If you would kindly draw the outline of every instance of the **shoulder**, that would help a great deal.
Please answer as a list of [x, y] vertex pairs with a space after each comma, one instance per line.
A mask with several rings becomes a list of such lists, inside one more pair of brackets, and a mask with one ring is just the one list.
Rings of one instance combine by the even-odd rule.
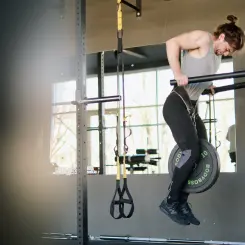
[[209, 33], [209, 32], [201, 30], [194, 30], [190, 31], [183, 33], [178, 36], [172, 39], [179, 41], [177, 40], [184, 40], [185, 42], [189, 42], [194, 44], [194, 43], [199, 47], [203, 47], [209, 45], [212, 41], [212, 34]]
[[208, 44], [212, 42], [212, 34], [206, 31], [200, 30], [193, 30], [192, 32], [191, 30], [192, 35], [198, 39], [198, 40], [204, 44]]

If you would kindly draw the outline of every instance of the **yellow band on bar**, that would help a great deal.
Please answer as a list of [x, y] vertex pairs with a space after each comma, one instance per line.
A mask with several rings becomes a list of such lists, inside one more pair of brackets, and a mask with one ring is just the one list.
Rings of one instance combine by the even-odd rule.
[[120, 180], [120, 178], [121, 172], [120, 174], [121, 170], [120, 172], [120, 165], [119, 158], [117, 155], [117, 173], [116, 180]]
[[121, 0], [117, 0], [118, 7], [117, 14], [117, 23], [118, 27], [117, 30], [120, 31], [122, 30], [122, 9]]
[[124, 151], [123, 160], [123, 178], [127, 178], [126, 165], [126, 155]]

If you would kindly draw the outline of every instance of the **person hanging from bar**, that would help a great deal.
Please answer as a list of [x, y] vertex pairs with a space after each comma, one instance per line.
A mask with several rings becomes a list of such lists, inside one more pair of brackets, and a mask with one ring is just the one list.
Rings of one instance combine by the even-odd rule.
[[[216, 30], [213, 34], [200, 30], [196, 30], [181, 34], [168, 40], [166, 43], [168, 61], [178, 85], [171, 92], [167, 98], [163, 107], [163, 115], [164, 119], [170, 128], [173, 136], [176, 142], [182, 151], [182, 155], [178, 164], [175, 168], [171, 182], [168, 188], [168, 192], [167, 196], [161, 203], [159, 207], [162, 212], [175, 222], [182, 225], [188, 225], [190, 224], [199, 225], [200, 221], [195, 217], [188, 203], [188, 194], [182, 191], [187, 183], [189, 177], [198, 162], [200, 154], [199, 143], [200, 138], [207, 139], [205, 126], [197, 112], [197, 104], [199, 97], [204, 90], [208, 88], [213, 88], [211, 82], [188, 84], [188, 77], [201, 76], [215, 74], [220, 66], [222, 56], [232, 55], [234, 52], [242, 49], [244, 45], [244, 33], [242, 29], [236, 25], [237, 18], [230, 14], [227, 18], [229, 22], [218, 26]], [[180, 64], [180, 51], [183, 51], [182, 64]]]

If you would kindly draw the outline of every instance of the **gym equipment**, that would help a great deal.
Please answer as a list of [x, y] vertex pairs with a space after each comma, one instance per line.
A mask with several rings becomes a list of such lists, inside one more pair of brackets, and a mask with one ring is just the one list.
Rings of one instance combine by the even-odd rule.
[[110, 102], [121, 101], [121, 96], [115, 95], [117, 96], [107, 96], [100, 98], [97, 97], [93, 98], [86, 98], [82, 100], [78, 100], [70, 102], [74, 105], [81, 104], [91, 104], [95, 103]]
[[147, 150], [143, 149], [136, 149], [136, 154], [147, 154], [145, 153], [150, 154], [158, 154], [158, 153], [157, 149], [145, 149]]
[[[116, 186], [116, 187], [110, 206], [110, 214], [114, 219], [129, 218], [133, 215], [134, 209], [134, 204], [132, 196], [130, 192], [129, 191], [127, 184], [126, 162], [126, 156], [128, 149], [127, 144], [126, 146], [125, 128], [126, 124], [125, 123], [125, 118], [123, 122], [124, 128], [124, 153], [121, 159], [123, 164], [123, 186], [121, 189], [120, 182], [121, 182], [120, 165], [119, 148], [120, 150], [119, 143], [120, 125], [119, 120], [117, 115], [117, 140], [116, 145], [114, 149], [115, 155], [115, 159], [117, 163]], [[129, 204], [130, 206], [130, 210], [126, 216], [124, 209], [125, 207], [125, 204]], [[118, 214], [116, 217], [115, 211], [115, 207], [118, 207]], [[126, 194], [126, 197], [123, 196]]]
[[[245, 82], [240, 82], [242, 83], [237, 83], [230, 85], [222, 86], [214, 88], [215, 93], [226, 91], [231, 90], [235, 90], [243, 88], [245, 88]], [[211, 90], [209, 89], [207, 89], [203, 91], [202, 95], [207, 95], [211, 93]]]
[[[219, 176], [220, 170], [220, 160], [216, 150], [220, 146], [216, 144], [217, 140], [216, 130], [216, 126], [214, 124], [215, 143], [213, 147], [212, 142], [212, 128], [211, 124], [216, 123], [215, 112], [214, 95], [212, 99], [210, 94], [209, 101], [207, 101], [209, 112], [209, 119], [203, 120], [203, 121], [208, 123], [209, 127], [208, 131], [209, 133], [209, 137], [208, 141], [202, 140], [201, 143], [201, 149], [202, 153], [201, 156], [201, 160], [196, 167], [189, 179], [187, 184], [185, 188], [185, 192], [190, 193], [200, 193], [206, 191], [212, 187], [216, 182]], [[181, 151], [177, 145], [176, 145], [171, 152], [169, 159], [168, 166], [168, 170], [172, 179], [174, 169], [179, 160], [181, 155]], [[211, 119], [211, 100], [212, 100], [213, 109], [214, 119]], [[205, 153], [208, 152], [208, 154]]]
[[[190, 77], [188, 79], [188, 83], [198, 83], [211, 81], [218, 80], [233, 78], [238, 78], [245, 77], [245, 71], [237, 71], [235, 72], [227, 73], [211, 75], [202, 76]], [[174, 85], [175, 86], [177, 85], [177, 81], [175, 79], [171, 79], [173, 80], [170, 80], [170, 85]]]
[[[124, 65], [122, 55], [123, 47], [123, 43], [122, 39], [123, 35], [122, 20], [122, 0], [117, 0], [117, 85], [118, 93], [120, 94], [119, 88], [120, 88], [119, 74], [120, 70], [120, 59], [121, 61], [122, 88], [123, 118], [123, 140], [124, 138], [123, 145], [123, 186], [121, 190], [120, 183], [121, 175], [120, 171], [120, 167], [119, 157], [121, 148], [120, 143], [121, 138], [120, 135], [120, 121], [121, 123], [120, 116], [121, 112], [120, 111], [120, 104], [118, 101], [118, 108], [117, 106], [118, 112], [117, 119], [116, 146], [114, 149], [117, 165], [116, 183], [116, 187], [110, 206], [110, 214], [114, 219], [129, 218], [133, 215], [134, 211], [134, 204], [132, 196], [128, 188], [127, 182], [126, 161], [126, 155], [128, 151], [128, 147], [125, 139], [131, 135], [131, 129], [129, 136], [126, 137], [126, 126], [125, 103], [125, 95], [124, 72]], [[130, 204], [130, 209], [127, 215], [124, 209], [126, 204]], [[116, 217], [115, 211], [115, 207], [118, 207], [119, 214]]]
[[[217, 134], [216, 125], [217, 121], [215, 113], [215, 106], [214, 95], [213, 97], [210, 93], [209, 95], [209, 99], [210, 100], [206, 101], [207, 105], [207, 109], [209, 110], [209, 119], [204, 119], [203, 121], [204, 123], [208, 123], [209, 129], [208, 128], [209, 135], [208, 140], [212, 145], [212, 122], [214, 125], [214, 145], [216, 149], [216, 151], [221, 144], [219, 140], [219, 144], [217, 146]], [[213, 110], [213, 119], [212, 116], [212, 108]], [[206, 113], [207, 115], [207, 111], [206, 109]], [[211, 105], [212, 103], [212, 107]]]
[[[190, 177], [187, 184], [184, 189], [185, 192], [190, 193], [200, 193], [206, 191], [212, 187], [216, 182], [219, 176], [220, 170], [220, 161], [219, 156], [215, 148], [209, 142], [205, 140], [201, 140], [200, 143], [201, 152], [200, 161], [197, 165]], [[178, 163], [181, 157], [182, 153], [177, 144], [171, 152], [169, 159], [168, 166], [169, 173], [172, 179], [174, 168]]]
[[[188, 181], [187, 186], [185, 186], [184, 191], [188, 193], [198, 193], [203, 192], [209, 189], [216, 181], [219, 175], [219, 157], [217, 152], [215, 148], [207, 141], [202, 140], [200, 143], [201, 152], [200, 161], [196, 165]], [[176, 87], [173, 91], [182, 99], [185, 105], [190, 117], [195, 128], [196, 126], [195, 119], [196, 117], [195, 108], [194, 108], [186, 91], [183, 87]], [[168, 164], [169, 170], [171, 177], [173, 176], [173, 170], [180, 160], [182, 153], [178, 146], [175, 146], [170, 155]]]
[[[86, 119], [87, 113], [86, 108], [86, 104], [78, 104], [77, 107], [77, 235], [77, 244], [88, 244], [88, 240], [89, 236], [88, 231], [88, 216], [87, 193], [87, 176], [86, 171], [88, 163], [87, 154], [87, 139], [86, 141], [87, 134]], [[80, 92], [82, 100], [85, 99], [86, 93], [86, 54], [85, 50], [86, 32], [86, 4], [84, 0], [76, 0], [76, 4], [77, 44], [77, 80], [77, 89]], [[121, 238], [121, 240], [138, 241], [151, 241], [162, 242], [167, 241], [174, 242], [190, 243], [187, 238], [184, 242], [182, 238], [178, 240], [170, 239], [158, 239], [141, 237], [139, 238], [131, 237], [131, 239], [126, 236]], [[120, 236], [118, 237], [114, 236], [115, 240], [120, 240]], [[216, 244], [219, 242], [207, 241], [210, 243]], [[201, 241], [203, 243], [208, 243], [205, 241]], [[199, 243], [200, 241], [196, 241], [194, 242]], [[210, 225], [214, 225], [211, 222]], [[95, 239], [92, 236], [91, 239]], [[99, 237], [102, 239], [104, 237]], [[192, 240], [190, 242], [194, 241]]]
[[[133, 175], [134, 171], [143, 171], [147, 169], [147, 167], [145, 166], [140, 166], [140, 164], [146, 165], [150, 165], [157, 166], [158, 161], [162, 158], [160, 157], [152, 157], [148, 154], [136, 154], [136, 155], [129, 156], [131, 155], [125, 157], [125, 163], [129, 165], [126, 169], [130, 171], [131, 175], [132, 173]], [[120, 164], [122, 164], [124, 160], [124, 156], [120, 156], [119, 159]], [[158, 151], [155, 149], [151, 149], [155, 152]], [[136, 151], [137, 153], [137, 150]]]
[[[219, 176], [220, 170], [220, 160], [218, 154], [216, 150], [211, 143], [211, 134], [210, 136], [210, 142], [203, 140], [200, 141], [201, 149], [201, 155], [200, 162], [196, 166], [185, 187], [184, 191], [188, 193], [200, 193], [206, 191], [212, 187], [216, 182]], [[219, 79], [231, 78], [231, 73], [235, 77], [239, 77], [245, 74], [244, 70], [239, 72], [222, 74], [208, 76], [198, 77], [194, 77], [189, 79], [189, 83], [204, 82], [210, 79], [214, 80]], [[174, 169], [176, 165], [180, 159], [182, 153], [178, 146], [176, 145], [171, 152], [168, 163], [169, 172], [172, 179]], [[230, 85], [214, 88], [215, 93], [236, 89], [240, 89], [245, 87], [245, 83], [239, 83]], [[212, 90], [207, 89], [201, 94], [210, 94]], [[213, 98], [213, 108], [214, 106], [214, 96]], [[172, 85], [174, 80], [171, 80]], [[215, 142], [216, 140], [216, 134], [215, 136]], [[211, 102], [211, 98], [209, 102]]]
[[[156, 157], [152, 158], [148, 155], [142, 154], [136, 154], [138, 155], [126, 156], [125, 157], [125, 161], [127, 164], [130, 163], [138, 164], [141, 163], [149, 163], [154, 160], [158, 160], [162, 159], [160, 157]], [[124, 156], [120, 156], [119, 158], [119, 162], [122, 163], [123, 163], [124, 159]], [[115, 159], [116, 161], [116, 158]]]
[[[79, 244], [84, 244], [88, 242], [88, 222], [87, 191], [87, 146], [86, 148], [87, 140], [87, 129], [86, 108], [87, 104], [96, 103], [102, 103], [116, 101], [119, 103], [121, 100], [121, 95], [93, 98], [86, 98], [86, 54], [85, 50], [86, 22], [86, 2], [83, 0], [76, 0], [76, 12], [77, 16], [76, 20], [77, 42], [77, 52], [79, 53], [77, 61], [76, 97], [72, 104], [76, 105], [77, 125], [77, 227], [78, 225], [77, 234], [77, 240]], [[118, 12], [118, 50], [122, 50], [122, 15], [121, 6], [122, 2], [118, 0], [117, 2]], [[127, 179], [124, 178], [124, 185], [121, 191], [121, 197], [126, 191], [130, 195], [127, 188]], [[137, 7], [136, 15], [141, 16], [141, 0], [137, 0]], [[120, 150], [120, 141], [118, 141], [118, 150]], [[126, 169], [124, 166], [124, 177], [126, 176]], [[121, 204], [121, 215], [124, 207]], [[116, 184], [118, 188], [118, 179]], [[118, 59], [121, 57], [118, 54]], [[120, 123], [118, 127], [120, 130]], [[120, 135], [118, 135], [118, 136], [120, 140]], [[120, 182], [119, 187], [120, 189]]]

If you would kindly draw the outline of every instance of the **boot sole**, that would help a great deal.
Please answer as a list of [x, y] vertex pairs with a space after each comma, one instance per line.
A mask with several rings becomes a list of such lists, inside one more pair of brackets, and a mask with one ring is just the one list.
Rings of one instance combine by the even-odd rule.
[[199, 222], [199, 224], [192, 222], [189, 223], [196, 226], [199, 226], [200, 224]]
[[201, 225], [200, 224], [200, 220], [199, 223], [191, 222], [191, 221], [187, 215], [183, 215], [186, 216], [186, 220], [188, 220], [190, 224], [197, 226]]

